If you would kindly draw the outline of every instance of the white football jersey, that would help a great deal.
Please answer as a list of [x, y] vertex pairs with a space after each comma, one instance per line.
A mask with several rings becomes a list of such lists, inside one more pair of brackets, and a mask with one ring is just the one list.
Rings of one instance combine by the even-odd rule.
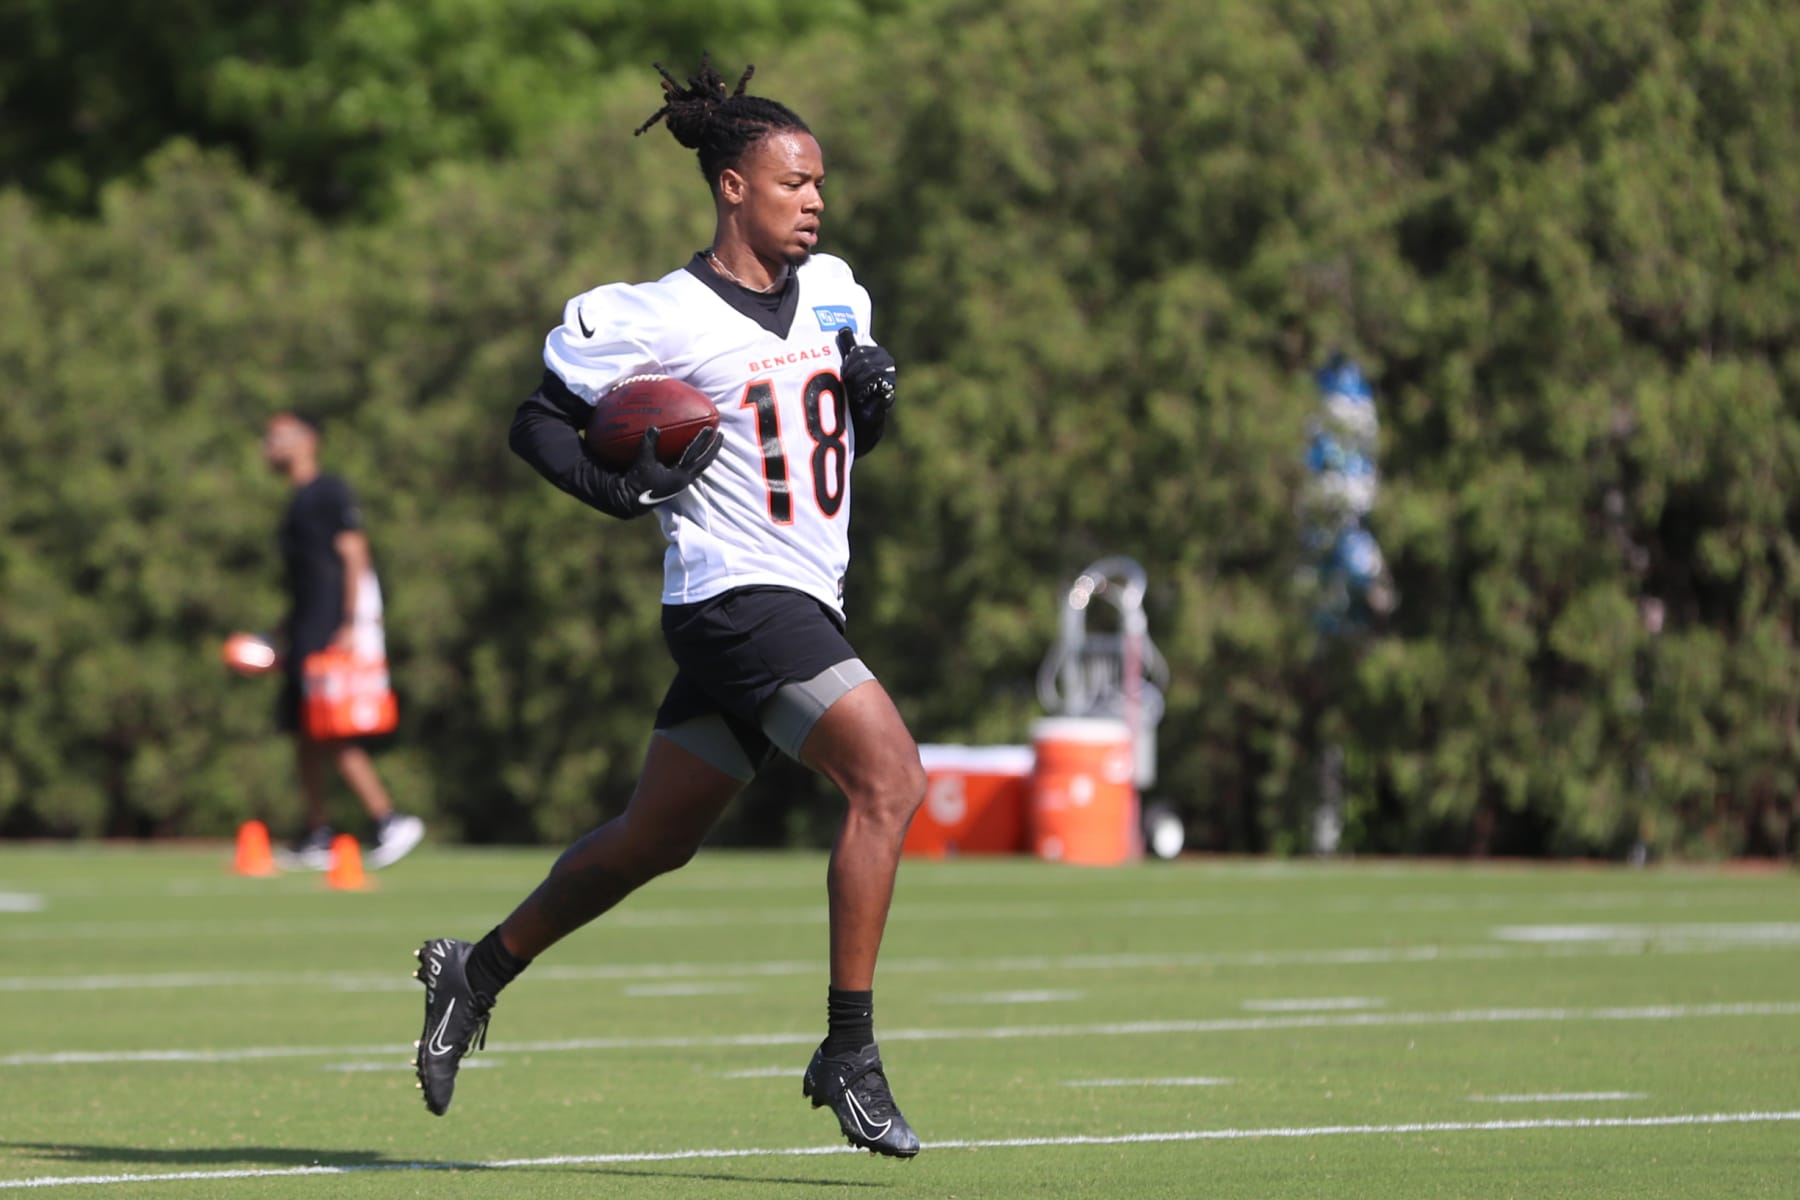
[[667, 541], [663, 603], [689, 604], [744, 585], [776, 585], [801, 590], [841, 613], [848, 544], [854, 435], [839, 378], [838, 330], [848, 326], [865, 345], [872, 340], [870, 297], [841, 259], [816, 254], [794, 272], [798, 294], [791, 321], [784, 333], [771, 332], [751, 300], [735, 304], [685, 266], [652, 283], [606, 285], [576, 296], [565, 305], [564, 322], [545, 339], [544, 362], [574, 393], [592, 405], [631, 375], [663, 374], [685, 381], [706, 394], [720, 410], [723, 445], [716, 459], [695, 484], [655, 510]]

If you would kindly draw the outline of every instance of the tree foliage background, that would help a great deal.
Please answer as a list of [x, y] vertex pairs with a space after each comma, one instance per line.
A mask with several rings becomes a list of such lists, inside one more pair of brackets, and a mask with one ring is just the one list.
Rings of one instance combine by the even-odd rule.
[[[874, 292], [878, 336], [902, 362], [903, 405], [887, 444], [858, 469], [851, 633], [923, 740], [1023, 741], [1036, 710], [1030, 686], [1069, 578], [1100, 554], [1130, 553], [1149, 570], [1151, 630], [1173, 667], [1158, 786], [1206, 849], [1304, 848], [1322, 745], [1344, 748], [1348, 849], [1377, 852], [1792, 853], [1800, 782], [1800, 500], [1800, 9], [1763, 0], [1273, 0], [1031, 0], [729, 5], [535, 5], [518, 25], [483, 18], [481, 4], [181, 5], [151, 33], [121, 16], [96, 43], [72, 38], [91, 5], [5, 0], [0, 100], [25, 115], [0, 141], [0, 474], [0, 833], [221, 833], [247, 814], [296, 819], [287, 748], [269, 730], [274, 684], [225, 676], [218, 639], [279, 615], [273, 530], [286, 494], [256, 458], [261, 422], [283, 405], [329, 413], [326, 459], [361, 491], [385, 585], [404, 726], [380, 764], [401, 802], [469, 839], [563, 839], [621, 805], [669, 669], [656, 626], [660, 542], [650, 522], [612, 523], [555, 493], [504, 451], [505, 427], [566, 296], [606, 279], [656, 277], [707, 241], [711, 211], [693, 160], [664, 135], [630, 136], [661, 100], [645, 58], [687, 67], [703, 43], [808, 117], [832, 166], [825, 234]], [[1363, 364], [1383, 412], [1383, 496], [1373, 516], [1403, 601], [1391, 620], [1354, 642], [1321, 639], [1296, 588], [1296, 498], [1312, 368], [1334, 348]], [[831, 826], [834, 799], [800, 770], [773, 771], [729, 817], [725, 838], [818, 840]]]

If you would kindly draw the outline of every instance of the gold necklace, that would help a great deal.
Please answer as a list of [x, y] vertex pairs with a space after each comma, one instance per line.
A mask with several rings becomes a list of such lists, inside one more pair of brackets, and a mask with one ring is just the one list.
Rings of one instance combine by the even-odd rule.
[[765, 287], [758, 288], [748, 284], [736, 275], [722, 262], [713, 249], [709, 248], [705, 253], [708, 260], [715, 268], [740, 287], [759, 294], [771, 294], [785, 284], [787, 276], [785, 267], [781, 276]]

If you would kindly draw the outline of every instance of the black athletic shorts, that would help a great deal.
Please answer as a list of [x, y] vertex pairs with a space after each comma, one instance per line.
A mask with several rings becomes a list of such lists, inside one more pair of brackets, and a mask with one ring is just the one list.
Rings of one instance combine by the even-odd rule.
[[300, 729], [300, 709], [302, 694], [302, 682], [298, 672], [284, 669], [281, 688], [278, 694], [275, 711], [275, 721], [278, 731], [286, 733], [297, 733]]
[[843, 618], [816, 599], [796, 590], [772, 586], [753, 586], [733, 590], [697, 603], [662, 607], [664, 639], [679, 669], [658, 710], [654, 727], [665, 730], [713, 713], [720, 714], [755, 767], [765, 763], [774, 748], [759, 725], [762, 708], [784, 685], [809, 681], [834, 666], [858, 657], [845, 636]]
[[303, 732], [301, 713], [303, 694], [304, 666], [305, 658], [328, 645], [328, 639], [315, 641], [310, 639], [301, 646], [289, 649], [282, 664], [282, 685], [276, 701], [275, 720], [279, 732], [299, 734]]

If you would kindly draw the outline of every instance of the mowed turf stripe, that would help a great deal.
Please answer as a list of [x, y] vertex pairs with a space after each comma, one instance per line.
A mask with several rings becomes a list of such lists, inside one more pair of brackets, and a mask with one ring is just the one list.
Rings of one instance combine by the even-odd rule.
[[1593, 1092], [1543, 1093], [1491, 1095], [1473, 1095], [1467, 1098], [1473, 1102], [1495, 1103], [1551, 1103], [1640, 1100], [1649, 1098], [1647, 1093], [1623, 1091], [1597, 1091]]
[[[1800, 1002], [1753, 1002], [1723, 1004], [1580, 1008], [1498, 1008], [1408, 1013], [1365, 1012], [1232, 1018], [970, 1028], [908, 1029], [882, 1031], [882, 1042], [1018, 1040], [1049, 1038], [1189, 1035], [1322, 1028], [1353, 1028], [1555, 1022], [1672, 1021], [1691, 1019], [1800, 1016]], [[388, 1054], [411, 1054], [411, 1045], [389, 1044], [368, 1046], [255, 1047], [215, 1050], [176, 1049], [42, 1052], [0, 1056], [0, 1067], [67, 1066], [131, 1063], [224, 1063], [325, 1056], [350, 1058]], [[725, 1035], [595, 1038], [491, 1043], [484, 1053], [551, 1053], [616, 1050], [814, 1046], [817, 1031]]]
[[[1639, 957], [1645, 952], [1641, 942], [1616, 943], [1427, 945], [1390, 947], [1204, 952], [883, 959], [882, 973], [1014, 973], [1234, 967], [1379, 966], [1444, 962]], [[417, 987], [407, 969], [388, 972], [303, 972], [205, 971], [26, 976], [0, 976], [0, 993], [252, 987], [313, 987], [337, 991], [410, 991]], [[820, 962], [812, 959], [712, 963], [688, 962], [579, 966], [537, 965], [532, 972], [533, 983], [748, 977], [786, 977], [817, 974]], [[1658, 946], [1657, 953], [1684, 954], [1788, 949], [1773, 943], [1692, 943]]]
[[[1800, 1122], [1800, 1110], [1631, 1117], [1573, 1118], [1254, 1128], [928, 1142], [924, 1148], [930, 1151], [1032, 1149], [1330, 1137], [1366, 1137], [1426, 1134], [1617, 1130]], [[0, 1180], [0, 1190], [275, 1178], [332, 1177], [364, 1173], [527, 1169], [545, 1167], [600, 1166], [734, 1159], [810, 1157], [862, 1153], [848, 1146], [811, 1146], [782, 1148], [698, 1149], [676, 1151], [554, 1156], [487, 1161], [368, 1163], [298, 1167], [71, 1176], [46, 1176], [16, 1180]]]
[[1124, 1088], [1175, 1087], [1207, 1087], [1224, 1086], [1232, 1083], [1232, 1079], [1216, 1077], [1150, 1077], [1146, 1078], [1111, 1078], [1076, 1080], [1064, 1080], [1061, 1085], [1070, 1088], [1101, 1088], [1105, 1089]]
[[[1322, 906], [1266, 899], [1093, 899], [1076, 902], [1033, 900], [945, 900], [909, 899], [895, 907], [891, 927], [945, 923], [961, 926], [982, 922], [1054, 921], [1075, 918], [1171, 919], [1268, 917], [1325, 911], [1347, 915], [1374, 912], [1475, 915], [1496, 910], [1515, 911], [1522, 907], [1546, 907], [1545, 898], [1447, 895], [1336, 900]], [[417, 932], [417, 919], [361, 915], [332, 917], [185, 918], [60, 921], [53, 918], [55, 897], [46, 895], [41, 910], [32, 910], [26, 923], [0, 925], [0, 941], [126, 938], [139, 940], [237, 936], [255, 937], [338, 932]], [[625, 908], [606, 915], [610, 928], [656, 930], [668, 928], [826, 924], [829, 913], [826, 904], [784, 906], [742, 905], [717, 907]], [[1628, 940], [1714, 941], [1734, 927], [1730, 922], [1683, 926], [1629, 925], [1614, 926]], [[1574, 897], [1561, 908], [1638, 909], [1655, 902], [1637, 894]], [[447, 927], [480, 927], [492, 923], [495, 913], [446, 915], [439, 919]], [[308, 900], [303, 894], [287, 893], [282, 899]], [[1755, 940], [1770, 937], [1766, 927]], [[1791, 946], [1794, 938], [1777, 938]]]

